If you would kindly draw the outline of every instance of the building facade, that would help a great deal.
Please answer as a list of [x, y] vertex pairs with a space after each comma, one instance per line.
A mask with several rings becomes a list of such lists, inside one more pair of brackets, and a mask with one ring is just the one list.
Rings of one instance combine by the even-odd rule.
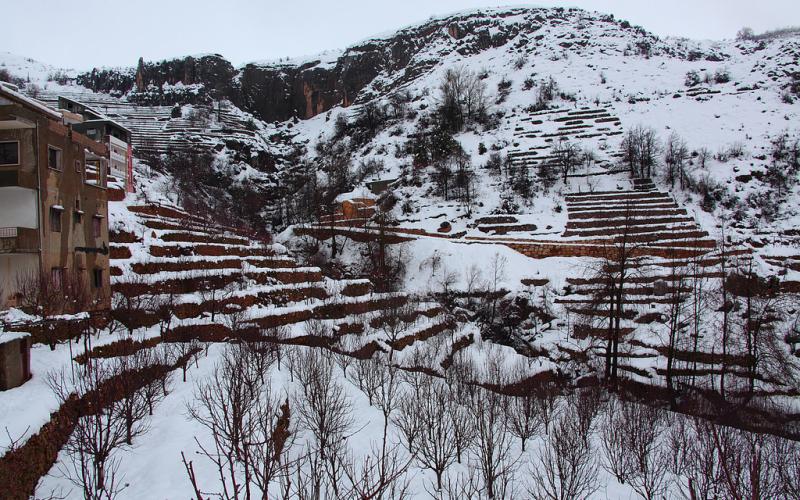
[[0, 307], [25, 305], [36, 299], [53, 312], [107, 309], [110, 305], [107, 179], [109, 151], [107, 146], [78, 133], [64, 118], [63, 114], [21, 94], [13, 87], [0, 83]]

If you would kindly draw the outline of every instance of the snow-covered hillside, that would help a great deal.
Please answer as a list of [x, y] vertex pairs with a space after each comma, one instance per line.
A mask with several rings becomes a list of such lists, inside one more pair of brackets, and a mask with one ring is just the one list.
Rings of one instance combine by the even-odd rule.
[[[800, 439], [797, 347], [800, 342], [800, 35], [744, 40], [702, 41], [660, 38], [607, 14], [574, 9], [496, 8], [438, 17], [316, 57], [250, 63], [203, 80], [203, 57], [217, 68], [231, 66], [218, 55], [206, 55], [81, 74], [0, 52], [0, 65], [28, 93], [52, 105], [63, 94], [95, 106], [133, 130], [138, 192], [109, 208], [115, 315], [81, 345], [34, 346], [34, 381], [0, 395], [0, 447], [21, 448], [0, 459], [0, 473], [36, 462], [37, 471], [21, 474], [38, 496], [76, 496], [76, 447], [47, 448], [48, 465], [30, 459], [42, 450], [36, 432], [63, 434], [62, 417], [83, 430], [96, 420], [91, 407], [101, 388], [82, 391], [90, 417], [69, 419], [67, 398], [55, 397], [43, 374], [59, 370], [77, 386], [95, 369], [108, 369], [110, 379], [125, 379], [124, 369], [142, 363], [183, 375], [158, 388], [157, 377], [143, 381], [155, 403], [140, 408], [143, 428], [130, 443], [119, 443], [106, 470], [119, 472], [120, 498], [227, 496], [237, 487], [257, 488], [248, 459], [273, 469], [268, 498], [437, 498], [650, 498], [744, 498], [756, 460], [771, 489], [763, 497], [791, 498], [800, 446], [772, 435]], [[231, 393], [253, 404], [224, 438], [209, 419], [225, 417]], [[235, 429], [246, 429], [262, 454], [251, 455]], [[339, 428], [326, 428], [327, 411], [338, 413]], [[547, 478], [553, 463], [571, 471]], [[225, 382], [236, 390], [214, 392], [213, 384]]]

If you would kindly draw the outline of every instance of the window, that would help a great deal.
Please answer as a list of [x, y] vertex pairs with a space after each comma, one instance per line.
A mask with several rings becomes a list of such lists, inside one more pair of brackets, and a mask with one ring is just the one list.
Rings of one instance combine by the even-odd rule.
[[101, 269], [94, 269], [93, 272], [93, 284], [95, 288], [99, 289], [103, 287], [103, 270]]
[[80, 160], [75, 160], [75, 170], [78, 174], [79, 173], [82, 171], [82, 165]]
[[19, 165], [19, 141], [11, 141], [9, 142], [0, 142], [0, 165]]
[[96, 214], [93, 218], [93, 229], [94, 237], [99, 239], [102, 235], [102, 217], [97, 215]]
[[63, 207], [57, 206], [52, 206], [49, 213], [50, 217], [50, 230], [53, 232], [61, 232], [62, 224], [61, 216], [62, 216]]
[[75, 200], [75, 205], [73, 214], [74, 216], [74, 224], [78, 224], [82, 223], [82, 220], [84, 212], [81, 209], [81, 202], [79, 198]]
[[61, 288], [63, 283], [63, 268], [57, 267], [52, 267], [50, 276], [51, 280], [51, 284], [53, 288]]
[[52, 146], [48, 146], [48, 167], [56, 170], [61, 171], [62, 169], [62, 151], [59, 149]]

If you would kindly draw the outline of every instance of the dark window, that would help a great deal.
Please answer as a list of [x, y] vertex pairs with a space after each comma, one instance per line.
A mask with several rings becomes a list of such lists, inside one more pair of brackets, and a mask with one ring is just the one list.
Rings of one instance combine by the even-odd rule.
[[12, 142], [0, 142], [0, 165], [19, 165], [19, 141], [14, 141]]
[[0, 187], [5, 186], [16, 186], [18, 182], [18, 173], [16, 169], [11, 169], [13, 170], [8, 170], [0, 171]]
[[61, 287], [63, 283], [63, 268], [53, 267], [51, 270], [51, 283], [52, 287], [57, 289]]
[[93, 272], [93, 283], [95, 288], [102, 288], [103, 284], [103, 270], [101, 269], [94, 269]]
[[82, 165], [80, 160], [75, 160], [75, 171], [79, 173], [82, 171]]
[[62, 222], [61, 218], [63, 209], [59, 207], [50, 207], [50, 228], [52, 232], [61, 232]]
[[59, 149], [48, 145], [48, 167], [57, 170], [62, 170], [62, 151]]
[[102, 235], [102, 218], [97, 216], [96, 216], [94, 217], [93, 218], [93, 227], [94, 237], [99, 239]]

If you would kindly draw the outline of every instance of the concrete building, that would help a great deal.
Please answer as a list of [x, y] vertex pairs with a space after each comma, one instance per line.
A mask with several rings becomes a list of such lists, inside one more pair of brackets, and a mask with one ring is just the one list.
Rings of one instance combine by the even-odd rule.
[[94, 309], [107, 309], [110, 303], [107, 180], [109, 149], [105, 144], [99, 143], [78, 132], [64, 120], [63, 114], [21, 94], [12, 86], [0, 83], [0, 307], [18, 305], [23, 298], [23, 283], [38, 282], [38, 288], [43, 289], [45, 285], [57, 290], [69, 283], [79, 288], [87, 303], [63, 308]]
[[132, 169], [131, 131], [93, 108], [67, 97], [59, 96], [58, 107], [64, 118], [65, 123], [71, 125], [73, 129], [98, 142], [105, 144], [109, 150], [109, 183], [120, 184], [124, 192], [133, 192], [134, 188]]

